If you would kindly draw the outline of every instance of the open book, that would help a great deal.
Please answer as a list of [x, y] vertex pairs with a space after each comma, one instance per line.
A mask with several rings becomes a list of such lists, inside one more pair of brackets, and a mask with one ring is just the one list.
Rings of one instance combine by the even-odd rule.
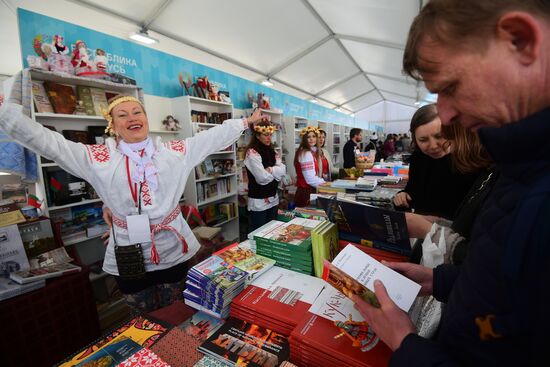
[[379, 262], [367, 254], [358, 249], [352, 245], [347, 245], [335, 258], [331, 264], [326, 260], [323, 272], [323, 279], [350, 298], [354, 295], [358, 295], [373, 306], [379, 307], [380, 305], [374, 293], [374, 280], [378, 279], [384, 284], [390, 298], [404, 311], [408, 312], [413, 302], [421, 289], [420, 285], [407, 278]]

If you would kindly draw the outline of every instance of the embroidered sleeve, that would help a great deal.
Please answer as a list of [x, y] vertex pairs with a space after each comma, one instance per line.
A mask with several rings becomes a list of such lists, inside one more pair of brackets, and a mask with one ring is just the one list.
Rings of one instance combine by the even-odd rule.
[[246, 152], [246, 156], [244, 162], [245, 165], [248, 169], [253, 174], [255, 179], [257, 183], [261, 185], [265, 185], [273, 181], [274, 177], [272, 174], [265, 170], [262, 163], [262, 159], [259, 153], [257, 153], [254, 149], [250, 149]]
[[272, 174], [277, 181], [279, 181], [283, 178], [286, 173], [286, 167], [282, 162], [280, 155], [276, 152], [276, 165], [272, 167], [273, 171]]
[[[6, 103], [0, 111], [0, 129], [17, 142], [29, 149], [41, 155], [58, 163], [60, 167], [73, 175], [90, 181], [91, 163], [88, 147], [81, 143], [77, 143], [67, 140], [60, 134], [50, 130], [26, 116], [21, 111], [21, 106], [10, 103]], [[103, 159], [108, 159], [108, 155]]]
[[309, 186], [316, 187], [326, 182], [321, 178], [315, 175], [315, 163], [314, 158], [311, 152], [308, 151], [300, 155], [299, 159], [300, 167], [302, 171], [304, 178]]
[[226, 121], [222, 124], [201, 132], [190, 138], [186, 139], [186, 151], [189, 153], [187, 158], [192, 166], [195, 166], [199, 164], [209, 155], [217, 151], [219, 151], [231, 145], [237, 141], [247, 126], [243, 121], [243, 119], [231, 119]]

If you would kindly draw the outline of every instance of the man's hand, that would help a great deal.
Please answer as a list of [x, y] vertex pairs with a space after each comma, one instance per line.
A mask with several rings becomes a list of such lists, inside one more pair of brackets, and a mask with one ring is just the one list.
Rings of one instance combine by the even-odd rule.
[[431, 222], [421, 215], [412, 213], [405, 213], [408, 231], [410, 237], [415, 238], [419, 238], [421, 239], [426, 237], [430, 230], [433, 222]]
[[112, 227], [112, 213], [110, 209], [104, 205], [103, 210], [103, 218], [109, 228], [101, 237], [103, 241], [105, 246], [107, 246], [109, 242], [110, 232], [110, 231]]
[[403, 207], [408, 208], [410, 207], [410, 203], [412, 199], [409, 194], [404, 191], [403, 191], [396, 194], [393, 199], [394, 205], [397, 207]]
[[355, 303], [355, 307], [361, 314], [379, 337], [394, 352], [401, 344], [403, 340], [408, 334], [417, 332], [408, 315], [403, 311], [392, 301], [387, 293], [385, 286], [379, 280], [375, 280], [374, 283], [375, 294], [381, 306], [378, 308], [372, 306], [355, 294], [352, 299]]
[[433, 269], [417, 264], [402, 262], [392, 262], [382, 261], [383, 264], [396, 271], [402, 274], [408, 278], [421, 285], [421, 289], [419, 295], [424, 296], [428, 295], [432, 295], [433, 291]]

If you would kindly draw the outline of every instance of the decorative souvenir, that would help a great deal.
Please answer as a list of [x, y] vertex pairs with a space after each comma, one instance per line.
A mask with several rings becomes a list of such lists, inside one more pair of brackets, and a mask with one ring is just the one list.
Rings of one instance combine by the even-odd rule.
[[76, 41], [74, 50], [73, 50], [71, 63], [75, 69], [75, 74], [78, 76], [83, 76], [90, 75], [93, 71], [93, 63], [90, 59], [88, 53], [87, 46], [83, 40]]
[[94, 61], [97, 71], [106, 73], [107, 70], [108, 60], [103, 49], [99, 48], [96, 51], [96, 56], [94, 57]]
[[191, 75], [187, 73], [187, 81], [184, 81], [183, 74], [180, 72], [178, 76], [179, 78], [180, 85], [184, 88], [187, 94], [187, 95], [191, 96], [191, 89], [193, 84], [192, 80]]
[[72, 73], [70, 61], [69, 57], [67, 56], [69, 52], [69, 48], [63, 43], [64, 38], [60, 35], [54, 35], [52, 41], [51, 47], [51, 51], [48, 58], [49, 66], [51, 71], [61, 73]]
[[162, 123], [167, 131], [176, 131], [181, 129], [181, 128], [177, 119], [170, 115], [168, 115], [162, 122]]

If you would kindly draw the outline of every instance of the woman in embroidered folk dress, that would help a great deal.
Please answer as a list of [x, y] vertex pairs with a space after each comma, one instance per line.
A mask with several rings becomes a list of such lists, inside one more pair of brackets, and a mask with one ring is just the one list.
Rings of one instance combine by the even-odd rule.
[[301, 142], [294, 159], [294, 164], [297, 176], [297, 189], [294, 200], [297, 207], [304, 207], [309, 205], [311, 192], [314, 192], [316, 187], [326, 183], [320, 176], [319, 163], [320, 159], [320, 155], [318, 151], [318, 139], [319, 133], [318, 128], [312, 126], [308, 126], [300, 131]]
[[319, 170], [321, 173], [321, 177], [326, 181], [332, 181], [331, 177], [333, 174], [338, 175], [338, 170], [334, 168], [331, 155], [325, 147], [327, 132], [319, 128], [319, 143], [318, 143], [321, 155]]
[[[191, 138], [163, 143], [159, 136], [155, 139], [149, 137], [149, 128], [147, 116], [141, 101], [131, 96], [119, 96], [112, 99], [105, 114], [108, 124], [106, 131], [115, 137], [107, 139], [105, 145], [86, 145], [66, 140], [62, 135], [51, 131], [24, 115], [20, 103], [14, 97], [5, 101], [0, 109], [0, 129], [16, 141], [39, 154], [56, 162], [66, 171], [89, 182], [112, 212], [113, 220], [112, 234], [107, 247], [103, 267], [104, 271], [114, 276], [129, 305], [138, 310], [149, 311], [169, 304], [181, 298], [184, 279], [187, 269], [186, 261], [195, 255], [201, 246], [179, 211], [179, 201], [190, 173], [210, 154], [234, 143], [249, 124], [265, 119], [259, 112], [246, 119], [230, 119], [221, 125], [200, 133]], [[13, 89], [12, 96], [20, 95], [20, 90]], [[22, 86], [16, 82], [14, 86]]]
[[248, 209], [250, 212], [251, 224], [252, 230], [258, 228], [272, 220], [276, 220], [279, 201], [277, 191], [279, 182], [286, 173], [286, 166], [281, 162], [281, 158], [274, 148], [272, 142], [272, 135], [276, 130], [275, 126], [267, 123], [260, 123], [254, 127], [254, 133], [246, 151], [246, 156], [244, 162], [247, 171], [248, 179]]

